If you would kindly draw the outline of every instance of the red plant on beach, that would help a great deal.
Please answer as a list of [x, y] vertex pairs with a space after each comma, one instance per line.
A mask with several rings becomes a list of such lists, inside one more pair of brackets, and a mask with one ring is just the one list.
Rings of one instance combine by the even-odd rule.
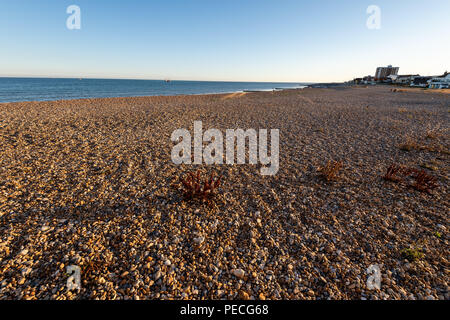
[[437, 187], [437, 182], [436, 178], [430, 175], [423, 170], [419, 170], [414, 168], [402, 166], [400, 165], [393, 164], [389, 166], [386, 173], [383, 177], [384, 180], [396, 182], [404, 182], [408, 177], [413, 179], [412, 184], [406, 184], [407, 186], [415, 189], [419, 191], [424, 192], [431, 193], [431, 191]]
[[328, 181], [337, 180], [339, 171], [340, 171], [344, 164], [340, 161], [328, 161], [328, 162], [325, 166], [318, 169], [318, 170], [321, 174], [322, 178], [323, 178]]
[[209, 177], [202, 180], [200, 171], [199, 170], [195, 173], [192, 172], [183, 177], [180, 178], [181, 185], [183, 188], [183, 195], [186, 200], [193, 200], [197, 199], [203, 201], [208, 201], [212, 199], [215, 195], [215, 191], [220, 185], [221, 179], [220, 177], [216, 179], [213, 172]]
[[383, 177], [384, 180], [390, 181], [397, 182], [402, 180], [402, 177], [398, 177], [403, 173], [404, 169], [402, 166], [399, 166], [394, 164], [390, 166], [389, 166], [386, 173]]
[[414, 183], [410, 186], [417, 190], [423, 192], [431, 193], [431, 190], [437, 187], [437, 185], [436, 178], [432, 176], [427, 174], [424, 170], [415, 170], [414, 174], [413, 172]]

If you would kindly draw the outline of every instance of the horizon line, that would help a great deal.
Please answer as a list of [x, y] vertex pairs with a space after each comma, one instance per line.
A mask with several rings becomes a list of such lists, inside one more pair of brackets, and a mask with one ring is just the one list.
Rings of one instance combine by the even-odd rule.
[[171, 82], [179, 81], [200, 82], [233, 82], [240, 83], [238, 82], [245, 83], [292, 83], [309, 84], [318, 83], [313, 81], [260, 81], [238, 80], [199, 80], [179, 79], [163, 78], [159, 79], [155, 78], [114, 78], [92, 77], [76, 77], [68, 76], [70, 77], [60, 76], [16, 76], [0, 75], [0, 78], [37, 79], [80, 79], [103, 80], [123, 80], [158, 81], [165, 81], [169, 80]]

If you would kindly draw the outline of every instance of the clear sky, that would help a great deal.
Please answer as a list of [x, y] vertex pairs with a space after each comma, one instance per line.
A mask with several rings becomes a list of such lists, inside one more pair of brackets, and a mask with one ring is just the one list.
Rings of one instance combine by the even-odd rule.
[[[316, 0], [312, 1], [290, 0], [94, 0], [0, 0], [0, 76], [31, 76], [160, 79], [305, 82], [346, 80], [375, 73], [376, 67], [391, 64], [400, 67], [400, 74], [440, 75], [450, 67], [450, 0], [425, 1], [421, 0]], [[67, 7], [74, 4], [81, 8], [81, 30], [70, 30], [66, 28]], [[378, 5], [381, 10], [381, 30], [369, 30], [365, 24], [369, 16], [366, 12], [368, 5]]]

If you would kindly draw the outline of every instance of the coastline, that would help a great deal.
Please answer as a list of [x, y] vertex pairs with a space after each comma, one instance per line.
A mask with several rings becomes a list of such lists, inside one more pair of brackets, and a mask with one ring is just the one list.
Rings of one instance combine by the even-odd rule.
[[124, 99], [131, 98], [129, 99], [138, 98], [166, 97], [179, 97], [200, 96], [223, 95], [237, 94], [244, 93], [244, 94], [251, 93], [279, 92], [283, 91], [292, 90], [302, 90], [309, 87], [305, 86], [301, 88], [289, 88], [279, 89], [281, 88], [271, 90], [267, 89], [268, 90], [258, 90], [250, 91], [242, 90], [226, 92], [197, 93], [191, 94], [162, 95], [146, 95], [130, 96], [108, 97], [103, 97], [99, 98], [95, 97], [91, 98], [79, 98], [69, 99], [47, 100], [40, 100], [24, 101], [4, 102], [0, 102], [0, 104], [30, 103], [50, 102], [73, 101], [93, 100], [102, 99]]
[[[0, 102], [0, 104], [26, 103], [28, 102], [32, 103], [47, 102], [70, 101], [97, 100], [95, 99], [115, 99], [138, 98], [165, 97], [179, 97], [198, 96], [221, 95], [226, 95], [240, 93], [260, 93], [269, 92], [274, 93], [284, 91], [297, 91], [307, 89], [343, 89], [356, 88], [363, 89], [369, 87], [366, 85], [349, 85], [345, 83], [313, 83], [315, 84], [301, 85], [299, 87], [266, 89], [254, 90], [240, 90], [224, 92], [196, 93], [188, 94], [146, 95], [127, 96], [107, 97], [75, 98], [67, 99], [45, 100], [30, 100], [6, 102]], [[399, 93], [406, 92], [419, 93], [450, 94], [450, 90], [448, 89], [413, 88], [387, 85], [376, 85], [380, 88], [389, 88], [390, 90], [394, 90]]]
[[[391, 92], [389, 87], [308, 89], [253, 93], [136, 97], [5, 103], [0, 104], [0, 269], [0, 299], [129, 299], [353, 299], [449, 299], [447, 266], [449, 257], [447, 201], [449, 172], [448, 135], [448, 96], [444, 94], [431, 95], [419, 92]], [[275, 177], [261, 177], [258, 166], [248, 165], [193, 166], [172, 164], [170, 134], [181, 127], [192, 131], [193, 121], [202, 120], [205, 128], [230, 129], [280, 129], [280, 170]], [[223, 181], [213, 205], [184, 202], [180, 192], [172, 187], [183, 175], [198, 169], [204, 174], [215, 172]], [[438, 186], [430, 195], [381, 178], [392, 163], [421, 168], [436, 177]], [[78, 264], [83, 270], [82, 290], [78, 293], [65, 291], [65, 267]], [[317, 169], [331, 160], [342, 161], [344, 166], [336, 181], [323, 182]], [[381, 290], [368, 290], [365, 285], [367, 267], [378, 263], [383, 275]], [[404, 255], [405, 249], [422, 250], [423, 258], [409, 262]], [[399, 148], [404, 143], [412, 143], [409, 152]]]
[[5, 103], [31, 101], [46, 101], [69, 100], [87, 99], [115, 97], [139, 97], [162, 96], [192, 95], [232, 93], [238, 92], [249, 91], [261, 92], [266, 91], [273, 91], [277, 88], [302, 88], [309, 84], [295, 83], [255, 82], [230, 82], [208, 81], [173, 81], [169, 82], [154, 80], [132, 80], [110, 79], [85, 79], [85, 82], [78, 79], [54, 78], [0, 78], [0, 103]]

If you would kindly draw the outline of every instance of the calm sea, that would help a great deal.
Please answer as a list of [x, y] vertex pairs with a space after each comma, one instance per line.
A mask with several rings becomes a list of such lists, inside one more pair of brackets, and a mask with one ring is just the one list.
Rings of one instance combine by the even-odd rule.
[[169, 95], [178, 95], [219, 93], [238, 92], [246, 90], [272, 90], [278, 88], [300, 88], [308, 84], [300, 83], [235, 82], [182, 81], [143, 80], [87, 79], [19, 78], [0, 78], [0, 102], [40, 101], [49, 100], [92, 98]]

